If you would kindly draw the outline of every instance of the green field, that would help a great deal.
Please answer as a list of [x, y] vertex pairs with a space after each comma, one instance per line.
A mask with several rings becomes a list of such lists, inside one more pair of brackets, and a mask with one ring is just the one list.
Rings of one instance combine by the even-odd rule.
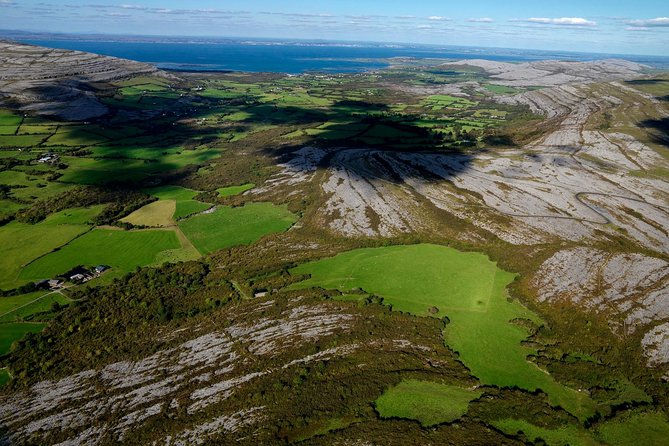
[[33, 300], [39, 298], [38, 300], [33, 301], [29, 301], [24, 305], [17, 308], [12, 311], [0, 315], [0, 322], [17, 322], [25, 320], [36, 314], [50, 311], [54, 303], [57, 303], [62, 306], [70, 304], [72, 302], [70, 299], [59, 293], [53, 293], [47, 294], [44, 290], [37, 293], [31, 293], [31, 295], [38, 294]]
[[433, 111], [439, 111], [445, 108], [467, 109], [468, 108], [477, 105], [477, 103], [464, 98], [447, 95], [432, 95], [424, 99], [422, 103], [425, 106], [432, 108]]
[[200, 193], [197, 191], [177, 186], [164, 186], [145, 190], [143, 191], [162, 200], [173, 200], [176, 204], [175, 211], [172, 217], [175, 221], [190, 215], [204, 211], [210, 208], [210, 204], [201, 202], [193, 199]]
[[21, 271], [20, 277], [25, 280], [36, 280], [54, 277], [65, 272], [79, 265], [85, 265], [89, 266], [101, 264], [109, 265], [116, 271], [130, 272], [137, 267], [151, 265], [157, 262], [157, 257], [162, 251], [179, 249], [182, 245], [174, 231], [168, 230], [147, 230], [131, 231], [95, 229], [73, 241], [62, 248], [31, 263]]
[[176, 210], [176, 202], [173, 200], [159, 200], [154, 202], [150, 203], [135, 211], [121, 220], [123, 222], [130, 223], [137, 226], [164, 227], [174, 225], [173, 217]]
[[2, 368], [1, 370], [0, 368], [0, 387], [1, 387], [8, 383], [11, 378], [10, 374], [6, 368]]
[[26, 205], [18, 203], [8, 200], [0, 200], [0, 217], [12, 214], [19, 210], [20, 210], [26, 207]]
[[431, 382], [414, 380], [403, 380], [400, 384], [386, 391], [374, 404], [382, 418], [399, 418], [416, 420], [426, 427], [455, 421], [465, 414], [471, 401], [481, 396], [482, 392], [473, 391], [456, 386]]
[[493, 422], [492, 425], [508, 435], [517, 435], [521, 433], [530, 441], [542, 440], [549, 446], [595, 446], [599, 445], [618, 446], [654, 445], [661, 446], [668, 444], [669, 440], [669, 423], [666, 416], [659, 412], [650, 412], [646, 413], [625, 413], [613, 419], [605, 421], [590, 430], [586, 430], [570, 425], [555, 429], [550, 429], [537, 426], [523, 420], [509, 418]]
[[28, 333], [36, 333], [41, 331], [47, 324], [35, 323], [5, 323], [0, 325], [0, 355], [3, 355], [9, 352], [12, 344], [16, 341], [21, 339]]
[[[136, 182], [147, 178], [153, 175], [175, 170], [194, 164], [201, 164], [220, 155], [218, 151], [209, 149], [202, 149], [198, 150], [185, 150], [160, 156], [154, 160], [149, 160], [133, 158], [111, 159], [65, 157], [64, 161], [70, 166], [59, 180], [63, 182], [82, 184], [105, 184], [113, 182]], [[158, 148], [155, 153], [160, 153]], [[110, 172], [115, 172], [111, 176]]]
[[44, 291], [35, 291], [37, 292], [12, 296], [6, 296], [0, 297], [0, 316], [10, 313], [14, 311], [18, 308], [23, 306], [33, 301], [46, 294]]
[[0, 109], [0, 125], [11, 125], [16, 126], [21, 123], [22, 119], [19, 115], [13, 112], [8, 110]]
[[[36, 199], [43, 199], [57, 194], [63, 192], [71, 186], [59, 183], [47, 181], [44, 174], [34, 172], [28, 173], [19, 170], [22, 166], [17, 166], [12, 170], [0, 171], [0, 184], [12, 186], [11, 192], [8, 197], [17, 200], [30, 202]], [[34, 170], [38, 170], [38, 166], [34, 166]]]
[[217, 189], [219, 196], [224, 197], [234, 196], [240, 194], [249, 190], [255, 187], [256, 184], [248, 183], [243, 185], [235, 186], [231, 186]]
[[241, 207], [218, 207], [213, 213], [197, 215], [179, 222], [179, 226], [187, 237], [202, 254], [210, 253], [221, 249], [238, 245], [253, 243], [265, 235], [284, 231], [291, 227], [297, 219], [285, 206], [276, 206], [270, 203], [249, 203]]
[[31, 280], [19, 276], [22, 267], [32, 261], [64, 245], [76, 237], [90, 230], [89, 226], [79, 224], [71, 225], [67, 224], [57, 225], [49, 225], [50, 218], [43, 222], [33, 225], [16, 222], [12, 222], [0, 228], [0, 244], [3, 248], [3, 255], [0, 259], [0, 288], [14, 288]]
[[664, 445], [669, 444], [669, 421], [666, 415], [660, 412], [651, 412], [649, 413], [641, 413], [623, 414], [597, 427], [598, 438], [604, 442], [612, 446], [658, 445]]
[[5, 136], [0, 136], [0, 146], [4, 148], [26, 148], [36, 146], [40, 144], [44, 140], [47, 138], [47, 135], [27, 135], [9, 136], [3, 135]]
[[518, 92], [518, 90], [514, 88], [502, 85], [489, 84], [485, 84], [484, 87], [485, 88], [489, 91], [496, 94], [504, 94], [502, 95], [510, 94], [514, 94]]
[[4, 255], [0, 258], [0, 288], [13, 288], [31, 280], [20, 277], [20, 272], [23, 266], [36, 259], [64, 245], [76, 237], [90, 230], [89, 221], [103, 209], [103, 205], [86, 208], [69, 209], [51, 215], [43, 221], [34, 225], [17, 222], [12, 222], [0, 228], [0, 244], [3, 248]]
[[514, 280], [514, 274], [501, 270], [483, 254], [462, 252], [438, 245], [421, 244], [417, 245], [362, 249], [347, 252], [334, 257], [302, 265], [290, 271], [294, 274], [308, 274], [312, 277], [296, 286], [300, 288], [315, 287], [345, 291], [357, 288], [383, 297], [385, 302], [397, 310], [421, 316], [442, 317], [446, 316], [451, 320], [444, 331], [445, 343], [458, 353], [460, 359], [482, 383], [504, 387], [516, 387], [530, 391], [540, 389], [547, 393], [551, 402], [562, 407], [583, 420], [595, 414], [595, 404], [585, 395], [559, 384], [547, 373], [526, 359], [536, 353], [536, 349], [521, 344], [528, 336], [528, 329], [514, 320], [527, 320], [531, 324], [541, 324], [541, 319], [518, 302], [507, 300], [506, 286]]
[[532, 443], [542, 440], [549, 446], [597, 446], [602, 444], [598, 441], [594, 440], [588, 432], [580, 428], [571, 425], [556, 429], [549, 429], [536, 426], [526, 421], [509, 418], [493, 422], [493, 426], [508, 435], [518, 435], [521, 433]]
[[105, 205], [97, 205], [89, 207], [66, 209], [66, 210], [50, 215], [42, 224], [51, 226], [68, 224], [69, 225], [76, 225], [91, 224], [93, 218], [97, 216], [105, 207]]

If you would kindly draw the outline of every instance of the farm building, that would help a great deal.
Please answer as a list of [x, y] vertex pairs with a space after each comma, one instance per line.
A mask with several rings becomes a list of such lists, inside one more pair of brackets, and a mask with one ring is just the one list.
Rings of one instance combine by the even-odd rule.
[[107, 265], [97, 265], [94, 269], [95, 273], [100, 274], [110, 269], [111, 267]]

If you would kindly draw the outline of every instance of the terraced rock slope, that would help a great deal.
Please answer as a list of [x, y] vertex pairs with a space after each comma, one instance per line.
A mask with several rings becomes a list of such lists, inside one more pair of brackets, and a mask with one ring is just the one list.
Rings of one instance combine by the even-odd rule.
[[0, 100], [19, 105], [22, 110], [69, 120], [86, 120], [104, 115], [108, 110], [95, 96], [91, 83], [108, 81], [140, 74], [158, 74], [159, 70], [152, 65], [111, 57], [76, 51], [53, 49], [9, 42], [0, 41]]
[[[639, 76], [641, 65], [619, 61], [588, 63], [543, 62], [528, 64], [505, 64], [482, 61], [461, 61], [490, 71], [495, 79], [518, 79], [508, 85], [557, 85], [510, 96], [496, 96], [500, 103], [525, 105], [545, 118], [552, 129], [523, 147], [469, 154], [414, 153], [361, 148], [324, 149], [307, 147], [297, 151], [274, 181], [290, 188], [309, 181], [320, 182], [324, 197], [320, 210], [322, 221], [332, 232], [351, 237], [396, 236], [413, 232], [437, 231], [428, 216], [437, 209], [465, 220], [513, 245], [577, 244], [584, 248], [563, 250], [539, 269], [535, 283], [540, 301], [569, 298], [584, 305], [613, 308], [618, 316], [611, 326], [648, 333], [643, 342], [650, 364], [669, 364], [669, 291], [669, 266], [657, 257], [669, 255], [669, 183], [652, 172], [669, 167], [669, 161], [654, 148], [637, 140], [638, 125], [627, 123], [604, 129], [593, 122], [605, 112], [632, 119], [628, 114], [666, 116], [667, 112], [657, 100], [620, 82], [624, 77]], [[588, 247], [622, 237], [644, 252], [633, 255], [607, 254]], [[593, 83], [602, 76], [611, 81]], [[317, 164], [325, 165], [323, 172], [316, 169]], [[461, 234], [464, 241], [475, 235]], [[591, 284], [604, 282], [603, 288]]]

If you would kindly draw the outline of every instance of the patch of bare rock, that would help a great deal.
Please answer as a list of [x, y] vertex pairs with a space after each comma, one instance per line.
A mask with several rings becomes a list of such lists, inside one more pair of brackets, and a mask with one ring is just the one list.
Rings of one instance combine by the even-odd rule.
[[539, 300], [553, 302], [565, 300], [587, 308], [611, 312], [618, 317], [612, 324], [612, 328], [628, 332], [645, 331], [642, 345], [650, 365], [662, 365], [669, 364], [669, 263], [662, 259], [634, 253], [610, 253], [589, 247], [579, 247], [560, 251], [544, 262], [535, 276], [534, 285], [538, 291]]
[[109, 110], [98, 101], [92, 90], [91, 83], [111, 81], [141, 74], [160, 75], [167, 76], [152, 65], [128, 60], [77, 51], [45, 48], [29, 45], [0, 41], [0, 101], [17, 106], [20, 110], [33, 112], [68, 120], [84, 120], [102, 116]]
[[463, 65], [481, 68], [491, 75], [492, 83], [514, 87], [542, 86], [548, 87], [574, 83], [591, 82], [599, 82], [627, 78], [637, 75], [644, 69], [649, 67], [636, 63], [617, 59], [602, 60], [589, 62], [541, 61], [518, 63], [510, 63], [476, 59], [448, 63], [444, 65]]
[[[37, 383], [27, 390], [0, 396], [0, 422], [6, 430], [0, 437], [0, 444], [43, 444], [86, 445], [109, 444], [114, 442], [171, 446], [201, 444], [215, 439], [222, 444], [239, 441], [242, 435], [251, 438], [244, 444], [260, 444], [253, 441], [267, 419], [277, 416], [273, 408], [261, 404], [231, 403], [232, 396], [245, 393], [261, 379], [278, 380], [287, 369], [309, 366], [319, 362], [347, 358], [362, 349], [378, 352], [406, 351], [418, 355], [431, 355], [433, 348], [402, 339], [361, 341], [350, 339], [312, 353], [305, 353], [314, 343], [350, 332], [356, 324], [364, 325], [369, 322], [351, 308], [337, 303], [311, 300], [309, 305], [302, 299], [292, 299], [270, 318], [263, 309], [275, 306], [275, 300], [256, 300], [226, 311], [227, 326], [208, 333], [199, 325], [160, 335], [160, 339], [188, 339], [170, 348], [164, 348], [144, 358], [113, 363], [98, 369], [85, 370], [62, 379]], [[148, 442], [138, 441], [136, 435], [148, 432], [156, 432], [152, 424], [158, 420], [172, 427], [160, 435], [151, 435]]]

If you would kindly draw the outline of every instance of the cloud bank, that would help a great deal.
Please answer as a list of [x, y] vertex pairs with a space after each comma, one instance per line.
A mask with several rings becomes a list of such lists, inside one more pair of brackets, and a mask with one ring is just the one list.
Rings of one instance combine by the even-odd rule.
[[550, 18], [534, 17], [523, 20], [530, 23], [545, 24], [553, 25], [574, 26], [585, 26], [592, 27], [597, 26], [597, 23], [580, 17], [572, 17]]

